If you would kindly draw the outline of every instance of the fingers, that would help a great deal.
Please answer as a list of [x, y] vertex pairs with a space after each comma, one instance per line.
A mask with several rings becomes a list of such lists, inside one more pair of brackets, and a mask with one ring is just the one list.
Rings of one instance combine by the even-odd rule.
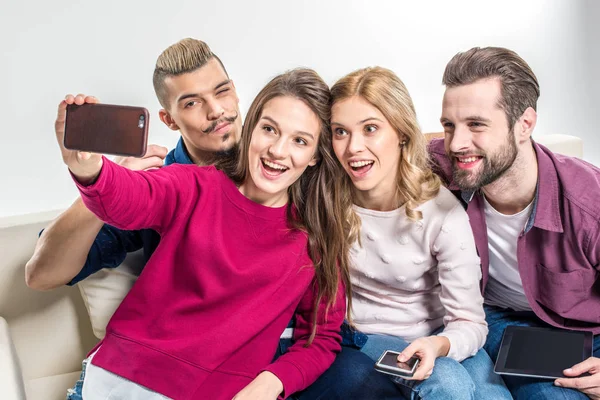
[[554, 381], [555, 385], [560, 387], [571, 388], [579, 390], [583, 390], [592, 388], [596, 387], [600, 385], [600, 380], [597, 376], [593, 375], [580, 378], [561, 378]]
[[598, 369], [600, 366], [600, 359], [593, 357], [591, 357], [577, 364], [570, 368], [563, 371], [564, 374], [569, 377], [573, 377], [581, 375], [583, 373], [591, 371], [593, 369]]
[[402, 362], [406, 362], [407, 361], [421, 348], [420, 343], [422, 343], [418, 340], [415, 340], [408, 346], [402, 351], [398, 357], [398, 361]]
[[426, 379], [430, 377], [433, 371], [435, 360], [433, 356], [426, 355], [421, 358], [418, 366], [412, 378], [410, 379], [417, 380], [422, 380]]
[[64, 102], [67, 104], [74, 104], [81, 105], [85, 103], [99, 103], [99, 99], [94, 96], [87, 95], [83, 94], [79, 94], [75, 96], [71, 94], [67, 94], [65, 97]]
[[62, 135], [63, 132], [64, 134], [64, 125], [66, 117], [66, 112], [67, 104], [66, 100], [64, 100], [59, 103], [57, 114], [57, 118], [55, 122], [55, 130], [57, 134], [58, 135]]
[[159, 168], [163, 166], [163, 158], [156, 156], [151, 156], [149, 157], [145, 156], [144, 158], [128, 157], [119, 157], [115, 159], [115, 163], [120, 165], [131, 170], [146, 170], [155, 168]]
[[168, 150], [166, 147], [153, 144], [149, 145], [148, 145], [144, 158], [149, 157], [155, 156], [160, 158], [163, 159], [167, 156], [168, 152]]
[[151, 156], [153, 157], [144, 158], [140, 160], [141, 170], [146, 170], [150, 169], [159, 168], [163, 166], [163, 158], [162, 158], [155, 156]]

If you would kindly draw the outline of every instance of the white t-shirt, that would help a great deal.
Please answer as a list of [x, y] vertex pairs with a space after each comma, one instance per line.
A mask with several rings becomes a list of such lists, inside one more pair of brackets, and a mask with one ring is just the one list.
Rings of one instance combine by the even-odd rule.
[[480, 287], [481, 271], [473, 236], [466, 212], [451, 192], [442, 186], [437, 197], [419, 206], [424, 218], [416, 223], [407, 218], [404, 207], [388, 212], [369, 210], [355, 206], [354, 211], [361, 217], [360, 245], [355, 243], [351, 251], [351, 279], [353, 290], [353, 318], [358, 330], [371, 334], [383, 334], [397, 336], [409, 341], [429, 335], [444, 324], [446, 329], [439, 334], [448, 338], [451, 346], [448, 356], [459, 361], [475, 354], [484, 344], [487, 330]]
[[505, 215], [494, 209], [484, 196], [484, 206], [487, 228], [489, 255], [489, 277], [484, 295], [485, 299], [485, 304], [512, 309], [516, 311], [530, 311], [531, 308], [525, 295], [518, 267], [517, 254], [517, 241], [524, 229], [531, 213], [533, 202], [520, 212], [513, 215]]

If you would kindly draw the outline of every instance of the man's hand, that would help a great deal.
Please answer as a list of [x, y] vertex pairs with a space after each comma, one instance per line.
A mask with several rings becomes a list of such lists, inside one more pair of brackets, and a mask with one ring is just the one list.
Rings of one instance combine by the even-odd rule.
[[131, 170], [147, 170], [159, 168], [163, 166], [165, 157], [167, 156], [168, 151], [166, 147], [155, 145], [148, 145], [145, 155], [141, 158], [137, 157], [116, 157], [114, 161], [118, 164]]
[[270, 372], [265, 371], [260, 374], [248, 385], [234, 396], [233, 400], [276, 400], [281, 392], [283, 391], [283, 385], [277, 376]]
[[[592, 400], [600, 400], [600, 358], [590, 357], [584, 361], [570, 368], [563, 371], [566, 376], [571, 378], [560, 378], [555, 380], [554, 383], [557, 386], [575, 389], [585, 394]], [[577, 377], [586, 372], [591, 376]]]
[[428, 337], [423, 337], [415, 340], [406, 348], [402, 351], [398, 357], [398, 361], [402, 362], [406, 362], [414, 355], [420, 359], [419, 364], [413, 376], [404, 378], [408, 380], [421, 380], [428, 379], [432, 374], [435, 362], [438, 357], [447, 356], [450, 346], [449, 340], [443, 336], [430, 336]]
[[92, 96], [86, 96], [82, 94], [75, 96], [70, 94], [65, 97], [65, 100], [61, 101], [58, 107], [58, 112], [55, 127], [56, 138], [60, 148], [63, 160], [73, 174], [81, 183], [85, 184], [92, 183], [96, 179], [100, 172], [102, 165], [102, 156], [99, 154], [69, 150], [64, 147], [64, 141], [65, 125], [67, 105], [72, 104], [81, 105], [85, 103], [99, 103], [98, 99]]

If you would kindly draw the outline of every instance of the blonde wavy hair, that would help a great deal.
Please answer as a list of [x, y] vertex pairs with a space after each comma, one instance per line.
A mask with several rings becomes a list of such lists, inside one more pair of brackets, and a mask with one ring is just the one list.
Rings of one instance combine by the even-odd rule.
[[[433, 172], [431, 168], [427, 150], [427, 142], [419, 127], [414, 106], [409, 93], [403, 82], [390, 70], [382, 67], [370, 67], [355, 71], [338, 80], [331, 89], [333, 104], [355, 96], [359, 96], [378, 109], [395, 129], [401, 141], [400, 163], [398, 163], [396, 193], [399, 200], [398, 208], [404, 203], [407, 217], [415, 222], [422, 219], [422, 213], [415, 209], [421, 204], [437, 196], [440, 186], [440, 179]], [[352, 210], [354, 187], [348, 175], [344, 174], [343, 183], [345, 214], [351, 224], [350, 235], [350, 241], [357, 240], [360, 228], [360, 219]]]

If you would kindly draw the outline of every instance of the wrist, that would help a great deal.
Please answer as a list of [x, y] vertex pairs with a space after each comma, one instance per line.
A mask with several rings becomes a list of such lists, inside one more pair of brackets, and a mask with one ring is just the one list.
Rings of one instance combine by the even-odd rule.
[[69, 170], [75, 179], [78, 183], [84, 186], [88, 186], [93, 184], [97, 179], [102, 169], [103, 164], [103, 160], [101, 157], [96, 164], [92, 166], [87, 166], [84, 168], [75, 168], [69, 167]]
[[450, 342], [448, 338], [444, 336], [435, 336], [436, 345], [437, 351], [437, 357], [444, 357], [448, 355], [450, 348]]
[[283, 384], [279, 378], [274, 374], [268, 371], [263, 371], [258, 377], [267, 388], [270, 393], [276, 398], [282, 393], [284, 388]]

